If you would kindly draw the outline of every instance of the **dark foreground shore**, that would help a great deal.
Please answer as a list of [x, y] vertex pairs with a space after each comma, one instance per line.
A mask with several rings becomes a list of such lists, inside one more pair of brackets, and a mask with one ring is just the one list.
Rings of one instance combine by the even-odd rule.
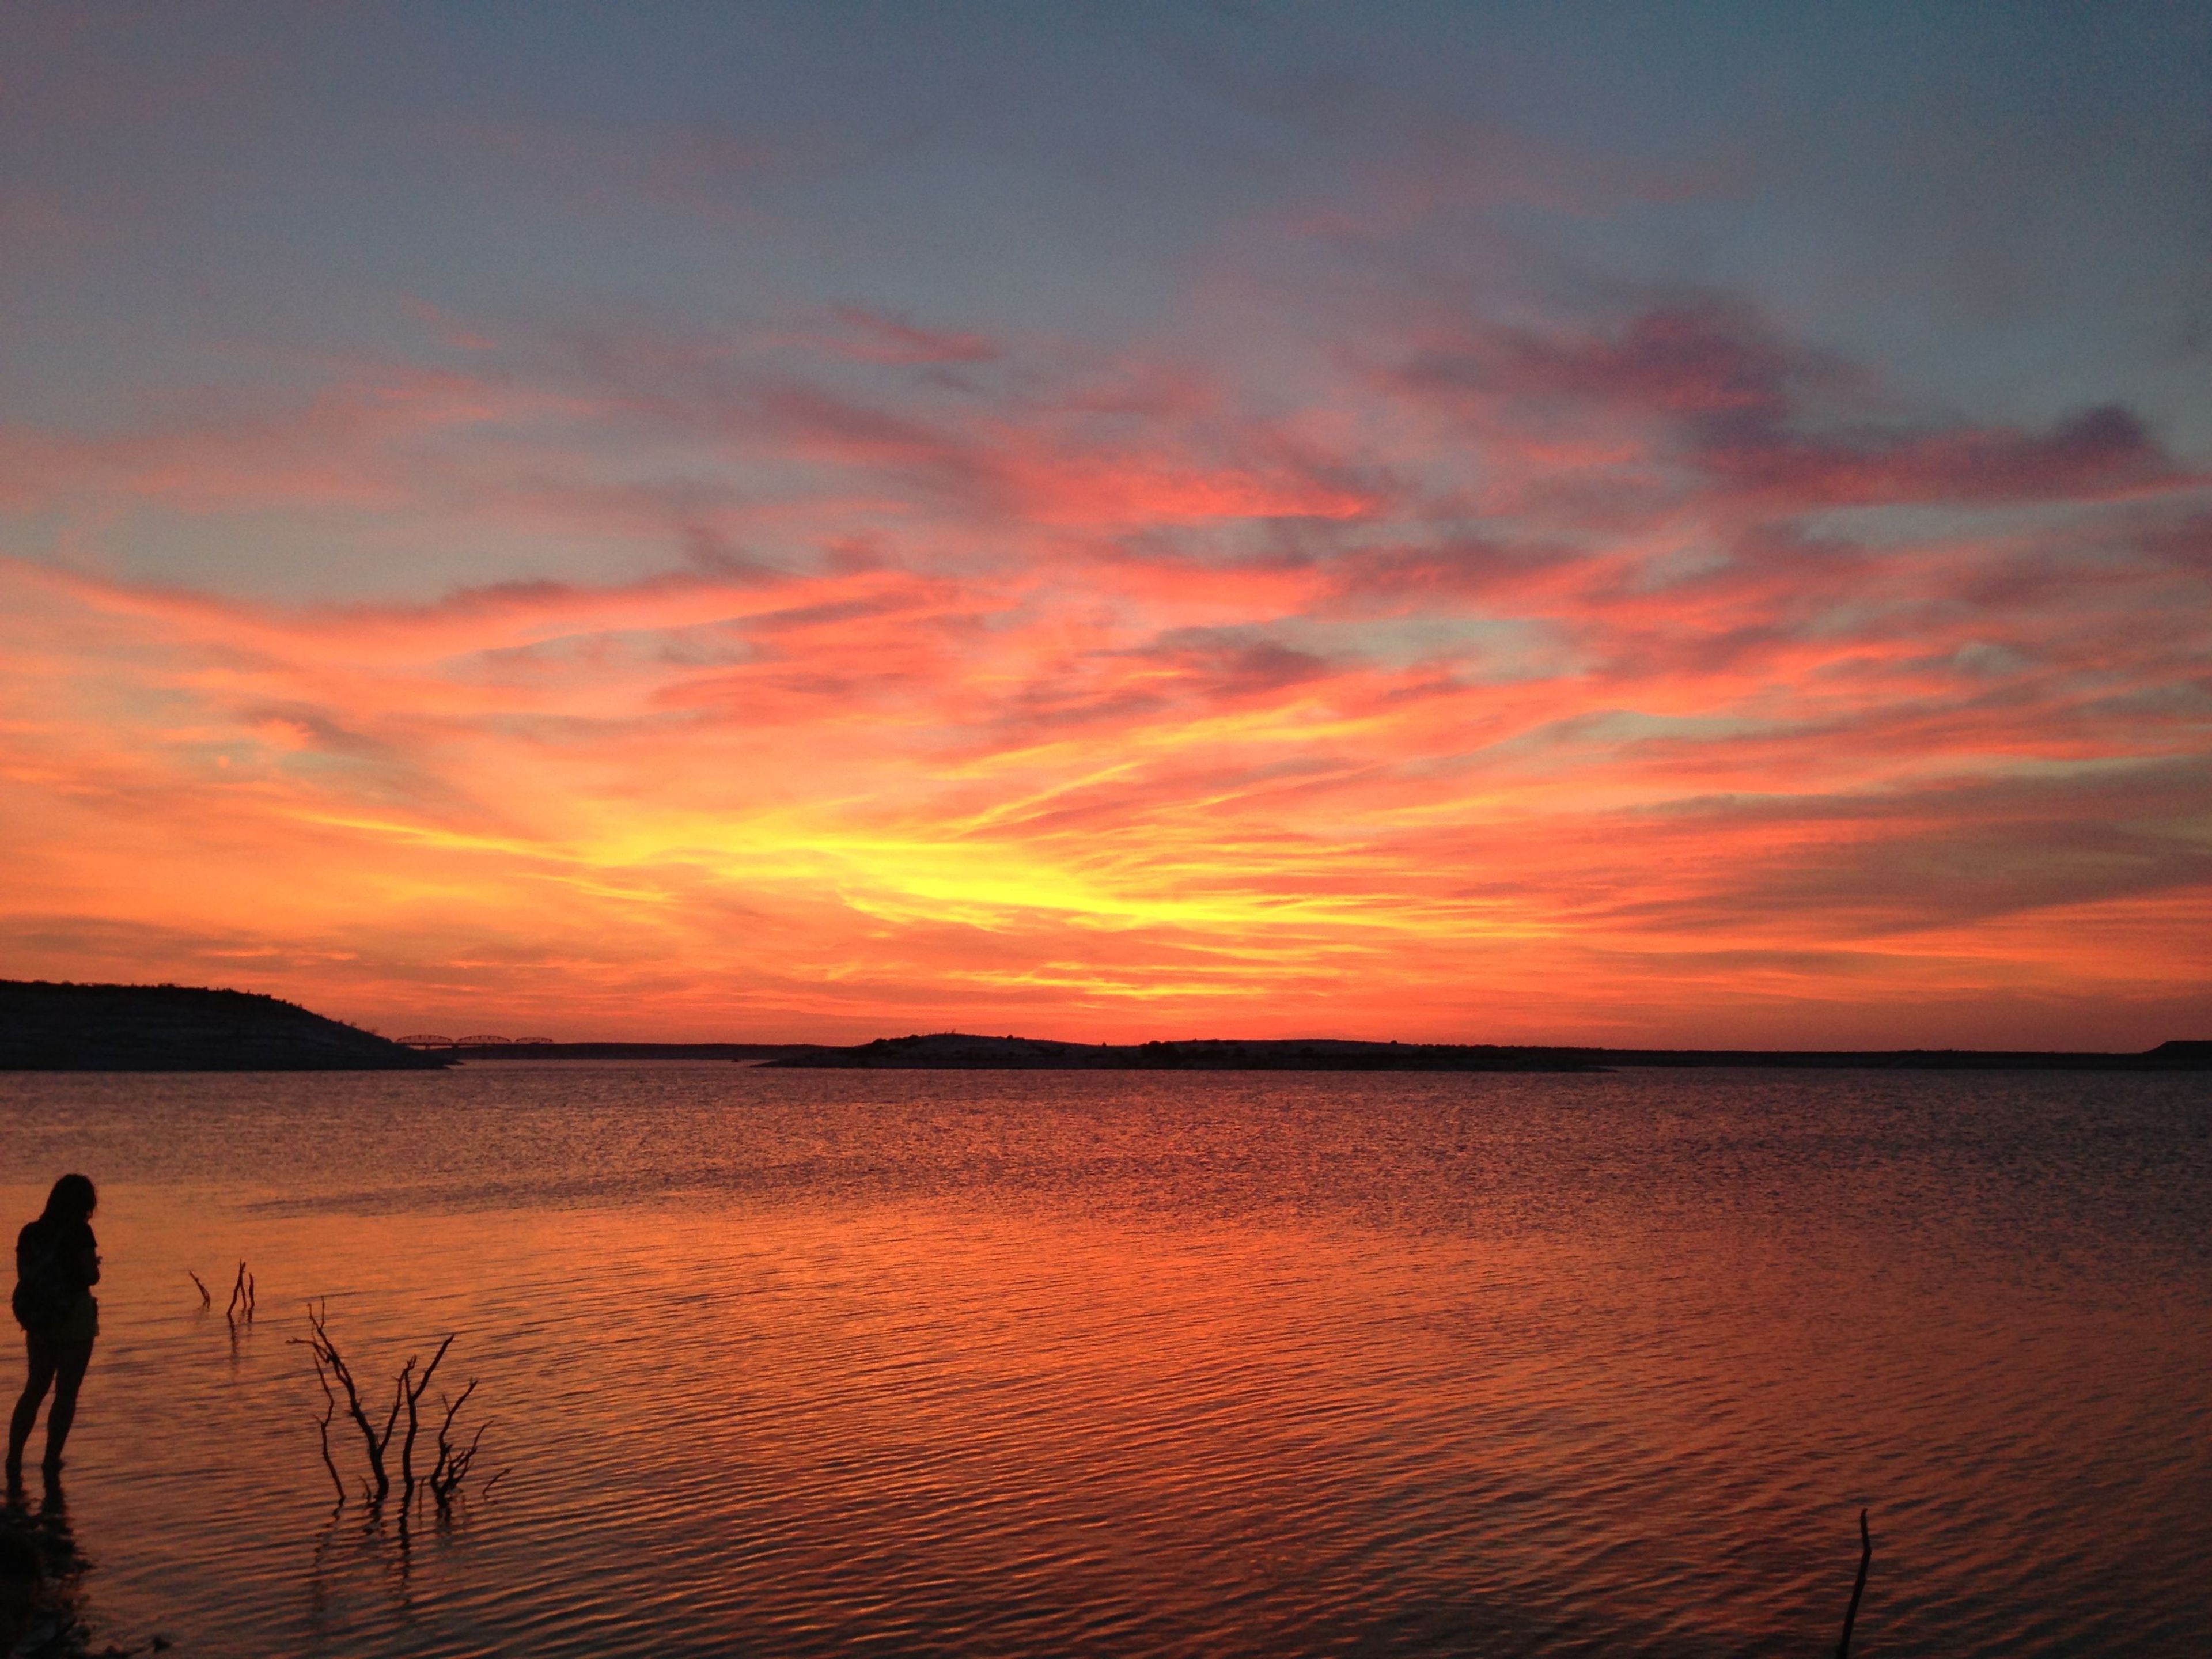
[[33, 1513], [12, 1493], [0, 1510], [0, 1651], [19, 1659], [85, 1659], [91, 1654], [90, 1637], [77, 1601], [76, 1589], [85, 1565], [78, 1555], [63, 1509], [52, 1496]]

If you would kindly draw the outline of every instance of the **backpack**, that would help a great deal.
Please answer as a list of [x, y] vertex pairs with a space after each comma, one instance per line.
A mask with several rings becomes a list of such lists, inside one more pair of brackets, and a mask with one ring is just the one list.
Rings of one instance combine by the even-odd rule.
[[17, 1252], [18, 1280], [11, 1298], [11, 1309], [17, 1322], [26, 1331], [52, 1329], [63, 1324], [73, 1314], [81, 1290], [64, 1255], [63, 1228], [33, 1223], [18, 1239]]

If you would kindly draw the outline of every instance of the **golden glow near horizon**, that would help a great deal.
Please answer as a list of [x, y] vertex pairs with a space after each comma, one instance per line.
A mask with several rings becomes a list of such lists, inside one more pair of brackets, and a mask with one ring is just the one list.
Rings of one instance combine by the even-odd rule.
[[[356, 1016], [650, 1035], [830, 1034], [955, 1023], [1119, 1036], [1188, 1027], [1503, 1038], [1913, 1039], [1966, 1003], [2007, 1011], [1975, 1036], [2022, 1041], [2046, 1010], [2088, 998], [2171, 1023], [2209, 965], [2203, 899], [2100, 890], [2096, 873], [2128, 849], [2074, 850], [2082, 803], [2122, 804], [2186, 858], [2190, 803], [2160, 769], [2192, 733], [2153, 710], [2069, 720], [2032, 674], [1973, 662], [1987, 613], [1924, 620], [1935, 600], [1882, 587], [1957, 580], [2000, 555], [1969, 539], [1873, 573], [1852, 603], [1924, 613], [1908, 647], [1838, 613], [1778, 627], [1760, 574], [1701, 574], [1675, 611], [1604, 555], [1541, 575], [1541, 592], [1361, 593], [1344, 574], [1266, 578], [1241, 623], [1200, 572], [1199, 604], [1181, 603], [1181, 568], [1051, 547], [1034, 568], [667, 573], [599, 588], [557, 583], [410, 607], [302, 607], [227, 601], [10, 563], [9, 752], [14, 927], [48, 975], [236, 980]], [[2160, 672], [2120, 606], [2088, 615], [2055, 596], [2011, 620], [2104, 652], [2098, 702]], [[1573, 637], [1557, 665], [1489, 671], [1487, 646], [1455, 650], [1448, 623], [1459, 617]], [[2180, 579], [2146, 559], [2104, 577], [2148, 599]], [[1389, 650], [1389, 626], [1416, 618], [1431, 637], [1420, 654]]]
[[[1536, 221], [1630, 238], [1718, 186], [1546, 141], [1367, 131], [1354, 167], [1244, 173], [1220, 145], [1188, 144], [1187, 218], [1129, 219], [1094, 274], [1043, 189], [999, 201], [958, 167], [848, 201], [895, 157], [785, 191], [773, 133], [726, 202], [696, 175], [704, 126], [521, 144], [461, 128], [426, 137], [416, 200], [481, 237], [482, 272], [410, 217], [350, 287], [382, 198], [289, 167], [331, 144], [270, 148], [270, 189], [303, 216], [283, 268], [214, 208], [170, 219], [122, 172], [107, 215], [40, 194], [55, 228], [17, 276], [54, 318], [0, 441], [0, 973], [243, 985], [385, 1029], [513, 1028], [580, 1037], [836, 1037], [961, 1025], [1071, 1037], [1309, 1033], [1507, 1041], [2132, 1046], [2212, 1031], [2212, 485], [2201, 395], [2093, 360], [1997, 386], [1998, 345], [1889, 346], [1850, 308], [1778, 302], [1788, 262], [1725, 291], [1703, 277], [1561, 283]], [[73, 132], [82, 108], [168, 155], [181, 200], [229, 201], [230, 128], [194, 105], [153, 128], [58, 35], [34, 127]], [[176, 250], [202, 248], [250, 296], [161, 321]], [[236, 88], [225, 101], [274, 125], [341, 118]], [[982, 240], [940, 270], [925, 230], [957, 222]], [[1760, 198], [1728, 210], [1802, 237], [1793, 202]]]

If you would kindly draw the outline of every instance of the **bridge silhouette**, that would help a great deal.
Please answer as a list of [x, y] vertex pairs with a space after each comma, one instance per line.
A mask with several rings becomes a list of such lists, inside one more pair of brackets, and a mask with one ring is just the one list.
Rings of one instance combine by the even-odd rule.
[[513, 1038], [496, 1034], [478, 1034], [453, 1037], [440, 1034], [417, 1033], [395, 1038], [400, 1045], [418, 1049], [447, 1049], [498, 1046], [551, 1046], [556, 1040], [543, 1036]]

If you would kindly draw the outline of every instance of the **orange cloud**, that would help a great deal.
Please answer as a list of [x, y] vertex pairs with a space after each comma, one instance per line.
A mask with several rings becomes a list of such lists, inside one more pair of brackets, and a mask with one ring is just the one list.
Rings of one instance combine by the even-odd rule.
[[[293, 408], [158, 410], [133, 434], [8, 433], [0, 447], [15, 556], [0, 561], [0, 933], [15, 973], [244, 982], [390, 1027], [515, 1025], [575, 1036], [856, 1035], [957, 1024], [1091, 1036], [1315, 1031], [1499, 1040], [2147, 1043], [2205, 1020], [2212, 838], [2206, 488], [2130, 412], [2101, 409], [2037, 432], [1896, 415], [1863, 380], [1723, 306], [1659, 311], [1613, 327], [1411, 341], [1388, 372], [1355, 364], [1303, 409], [1252, 413], [1224, 376], [1136, 362], [1100, 370], [853, 311], [840, 319], [866, 350], [804, 342], [470, 345], [487, 362], [428, 373], [349, 370]], [[137, 577], [108, 526], [155, 523], [271, 536], [368, 549], [466, 534], [506, 573], [426, 599], [301, 599], [312, 581]], [[531, 568], [556, 531], [610, 568]], [[74, 536], [67, 557], [29, 540], [58, 516]]]

